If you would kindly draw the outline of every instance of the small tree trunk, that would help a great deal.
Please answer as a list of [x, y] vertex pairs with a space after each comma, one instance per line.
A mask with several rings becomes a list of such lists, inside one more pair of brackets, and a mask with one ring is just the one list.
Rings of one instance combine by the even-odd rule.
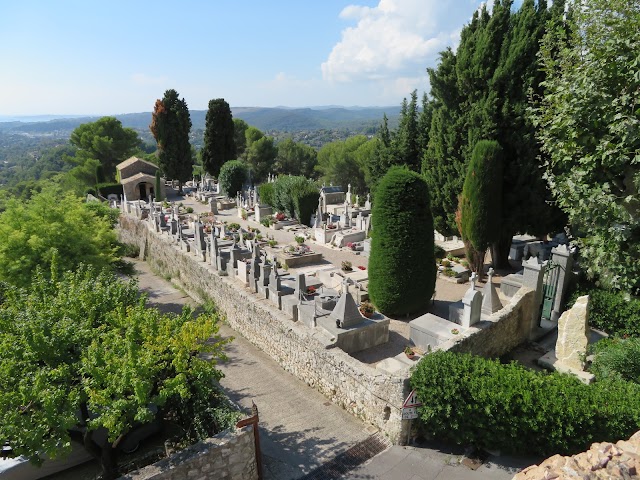
[[507, 270], [511, 268], [508, 257], [513, 235], [511, 231], [509, 233], [501, 235], [497, 242], [494, 242], [491, 246], [491, 250], [492, 262], [494, 269], [498, 269]]

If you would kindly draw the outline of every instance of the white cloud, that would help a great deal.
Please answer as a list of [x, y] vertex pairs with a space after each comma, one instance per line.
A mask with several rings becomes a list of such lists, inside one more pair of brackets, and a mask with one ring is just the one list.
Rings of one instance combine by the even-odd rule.
[[397, 83], [396, 78], [415, 79], [409, 83], [416, 84], [426, 77], [425, 67], [434, 66], [439, 52], [454, 43], [462, 25], [470, 19], [474, 8], [458, 0], [380, 0], [376, 7], [350, 5], [343, 9], [340, 15], [342, 19], [355, 21], [356, 25], [343, 30], [341, 40], [334, 46], [327, 59], [321, 66], [324, 79], [333, 82], [353, 82], [365, 80], [387, 80]]

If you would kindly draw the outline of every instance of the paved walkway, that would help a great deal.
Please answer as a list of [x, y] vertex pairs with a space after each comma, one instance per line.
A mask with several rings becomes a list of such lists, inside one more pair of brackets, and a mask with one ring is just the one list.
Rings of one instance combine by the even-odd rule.
[[[362, 465], [349, 463], [350, 454], [368, 443], [377, 430], [367, 426], [330, 402], [321, 394], [282, 369], [277, 363], [229, 327], [222, 325], [221, 334], [226, 337], [233, 335], [234, 339], [227, 351], [230, 360], [219, 366], [226, 376], [220, 383], [232, 399], [248, 411], [254, 401], [259, 409], [265, 480], [320, 479], [441, 480], [449, 479], [474, 480], [486, 479], [509, 480], [520, 469], [532, 463], [532, 460], [515, 460], [509, 457], [491, 457], [489, 461], [474, 471], [459, 463], [462, 458], [461, 452], [426, 448], [393, 446]], [[135, 261], [140, 288], [149, 294], [149, 303], [166, 311], [178, 312], [186, 304], [197, 306], [193, 300], [164, 279], [154, 275], [145, 262]]]

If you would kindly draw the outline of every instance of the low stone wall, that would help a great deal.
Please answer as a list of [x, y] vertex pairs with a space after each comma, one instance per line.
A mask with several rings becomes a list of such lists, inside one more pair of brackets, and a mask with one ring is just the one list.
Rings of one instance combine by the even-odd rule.
[[225, 431], [204, 441], [199, 442], [156, 463], [123, 476], [120, 480], [173, 480], [214, 478], [228, 480], [258, 480], [258, 474], [256, 462], [254, 436], [254, 431], [252, 426], [248, 426], [241, 429]]
[[523, 287], [518, 290], [505, 307], [484, 320], [463, 331], [460, 335], [440, 345], [438, 349], [461, 353], [469, 353], [480, 356], [495, 358], [507, 353], [528, 340], [532, 328], [531, 314], [536, 291]]
[[615, 444], [607, 442], [603, 443], [594, 443], [588, 451], [569, 457], [555, 455], [547, 459], [539, 465], [534, 465], [527, 468], [513, 477], [513, 480], [541, 480], [550, 479], [565, 480], [574, 479], [578, 480], [587, 479], [593, 480], [626, 479], [637, 478], [640, 473], [640, 432], [636, 432], [628, 441], [624, 440], [619, 441]]
[[179, 248], [167, 234], [162, 235], [152, 231], [149, 223], [127, 215], [120, 215], [119, 241], [140, 246], [141, 255], [158, 274], [168, 277], [180, 284], [190, 295], [199, 300], [212, 299], [230, 326], [278, 362], [283, 368], [325, 395], [334, 403], [356, 416], [380, 429], [394, 443], [399, 443], [406, 438], [408, 422], [401, 419], [401, 406], [408, 393], [408, 376], [400, 377], [384, 373], [351, 357], [338, 348], [326, 348], [314, 330], [300, 324], [271, 304], [268, 300], [262, 299], [241, 287], [238, 282], [219, 275], [211, 266]]

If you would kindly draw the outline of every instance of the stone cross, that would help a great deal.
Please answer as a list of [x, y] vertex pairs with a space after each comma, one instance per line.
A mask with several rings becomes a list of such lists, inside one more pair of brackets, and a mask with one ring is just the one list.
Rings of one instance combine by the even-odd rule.
[[478, 276], [477, 276], [476, 272], [472, 272], [470, 280], [472, 289], [475, 290]]

